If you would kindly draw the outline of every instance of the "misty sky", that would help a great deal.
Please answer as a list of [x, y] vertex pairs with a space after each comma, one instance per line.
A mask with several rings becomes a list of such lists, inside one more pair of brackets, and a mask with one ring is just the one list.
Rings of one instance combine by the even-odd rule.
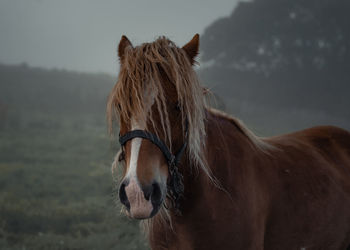
[[118, 62], [116, 50], [119, 41], [122, 34], [126, 34], [135, 45], [144, 42], [153, 40], [160, 35], [166, 35], [180, 46], [190, 40], [195, 33], [203, 33], [205, 27], [218, 18], [229, 15], [239, 0], [222, 0], [218, 1], [206, 0], [131, 0], [127, 1], [115, 0], [0, 0], [0, 63], [15, 64], [26, 62], [30, 65], [43, 67], [95, 72], [105, 72], [116, 74]]

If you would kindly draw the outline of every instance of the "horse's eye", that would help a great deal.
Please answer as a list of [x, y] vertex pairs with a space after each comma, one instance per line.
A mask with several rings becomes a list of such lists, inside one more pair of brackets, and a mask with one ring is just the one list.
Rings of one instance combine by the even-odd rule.
[[123, 149], [122, 152], [119, 154], [118, 161], [121, 162], [125, 160], [125, 154]]

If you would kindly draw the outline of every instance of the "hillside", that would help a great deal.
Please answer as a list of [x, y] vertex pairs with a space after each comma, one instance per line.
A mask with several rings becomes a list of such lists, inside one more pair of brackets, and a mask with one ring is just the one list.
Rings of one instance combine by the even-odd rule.
[[[10, 117], [15, 109], [17, 113], [28, 115], [28, 113], [44, 113], [68, 115], [104, 115], [105, 104], [107, 95], [115, 82], [114, 78], [108, 75], [71, 72], [62, 70], [46, 70], [38, 68], [32, 68], [25, 65], [13, 66], [0, 65], [0, 102], [2, 113], [8, 110]], [[1, 123], [5, 123], [4, 118]]]
[[105, 108], [106, 98], [115, 81], [113, 77], [106, 75], [81, 73], [33, 68], [24, 65], [18, 66], [10, 66], [0, 65], [0, 249], [83, 249], [145, 249], [146, 245], [136, 222], [128, 219], [119, 213], [120, 207], [116, 201], [117, 185], [111, 174], [110, 167], [118, 144], [108, 138], [105, 120]]
[[200, 73], [201, 79], [217, 94], [223, 98], [229, 111], [245, 121], [263, 134], [273, 135], [312, 126], [324, 124], [331, 124], [350, 129], [350, 87], [349, 83], [350, 79], [350, 34], [348, 29], [350, 5], [348, 1], [340, 0], [316, 0], [306, 1], [298, 0], [294, 1], [284, 0], [255, 0], [257, 1], [241, 2], [230, 16], [219, 19], [206, 28], [201, 41], [202, 57], [201, 55], [202, 69]]

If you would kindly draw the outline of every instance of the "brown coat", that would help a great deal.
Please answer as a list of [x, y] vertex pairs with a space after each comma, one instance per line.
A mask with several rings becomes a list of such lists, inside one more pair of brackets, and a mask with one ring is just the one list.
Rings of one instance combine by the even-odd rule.
[[[235, 120], [217, 113], [208, 112], [207, 129], [207, 155], [210, 168], [227, 193], [214, 186], [204, 174], [185, 174], [185, 199], [183, 203], [182, 217], [172, 214], [173, 230], [167, 225], [155, 221], [150, 233], [150, 243], [153, 249], [248, 249], [285, 250], [308, 249], [346, 249], [350, 244], [350, 133], [342, 129], [330, 126], [317, 127], [285, 135], [264, 139], [274, 147], [262, 152], [246, 135]], [[181, 170], [185, 172], [192, 168], [184, 165]]]

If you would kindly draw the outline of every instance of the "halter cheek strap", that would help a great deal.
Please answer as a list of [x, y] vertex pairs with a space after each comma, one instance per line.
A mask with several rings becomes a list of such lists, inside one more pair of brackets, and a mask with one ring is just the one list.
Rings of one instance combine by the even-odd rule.
[[122, 136], [119, 137], [119, 141], [122, 147], [126, 142], [134, 138], [141, 138], [146, 139], [150, 141], [158, 147], [162, 152], [167, 161], [168, 165], [169, 175], [167, 186], [168, 186], [168, 192], [167, 196], [172, 200], [175, 209], [179, 209], [179, 203], [184, 191], [183, 178], [182, 174], [178, 171], [178, 165], [182, 157], [184, 152], [187, 145], [188, 129], [188, 124], [186, 120], [185, 141], [182, 146], [174, 156], [164, 142], [154, 134], [143, 130], [133, 130], [128, 132]]

